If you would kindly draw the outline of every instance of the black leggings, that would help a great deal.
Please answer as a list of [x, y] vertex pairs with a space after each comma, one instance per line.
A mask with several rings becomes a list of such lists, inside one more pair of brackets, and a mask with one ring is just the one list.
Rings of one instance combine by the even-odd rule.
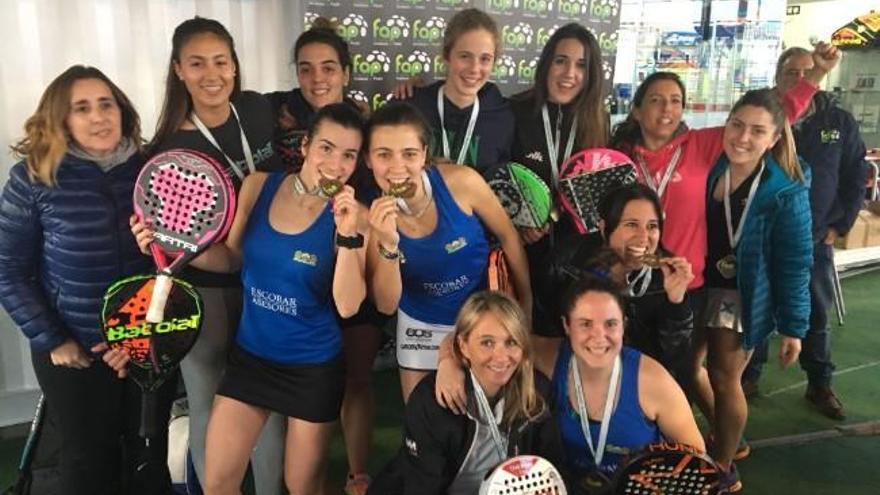
[[[33, 353], [32, 360], [35, 372], [47, 403], [47, 413], [57, 427], [60, 446], [59, 470], [64, 493], [74, 495], [161, 494], [170, 493], [170, 479], [167, 467], [167, 421], [176, 388], [176, 378], [161, 386], [157, 394], [157, 417], [162, 423], [158, 437], [152, 440], [148, 450], [138, 434], [140, 423], [140, 388], [130, 379], [118, 379], [113, 371], [98, 359], [89, 368], [82, 370], [52, 365], [49, 353]], [[139, 473], [137, 468], [149, 456], [152, 471]]]

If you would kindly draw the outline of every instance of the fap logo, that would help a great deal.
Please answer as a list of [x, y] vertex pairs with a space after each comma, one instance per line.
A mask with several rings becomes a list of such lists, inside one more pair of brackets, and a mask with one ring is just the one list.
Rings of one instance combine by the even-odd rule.
[[579, 17], [584, 15], [588, 12], [589, 4], [588, 6], [590, 0], [559, 0], [558, 11], [562, 15], [570, 17]]
[[619, 11], [619, 0], [592, 0], [590, 7], [590, 15], [595, 19], [599, 19], [603, 20], [608, 19], [617, 15]]
[[446, 24], [444, 18], [433, 16], [426, 20], [416, 19], [412, 24], [412, 31], [413, 43], [417, 45], [424, 44], [436, 44], [442, 38]]
[[508, 55], [502, 55], [496, 59], [492, 74], [492, 79], [499, 83], [507, 83], [512, 78], [516, 76], [517, 70], [516, 63], [512, 57]]
[[306, 12], [304, 15], [304, 30], [310, 30], [314, 22], [319, 16], [319, 14], [314, 12]]
[[618, 32], [614, 31], [616, 32], [611, 33], [605, 32], [599, 33], [597, 40], [601, 51], [603, 55], [612, 55], [616, 52], [618, 41]]
[[394, 43], [398, 44], [404, 39], [409, 37], [410, 33], [410, 23], [405, 17], [395, 14], [384, 20], [380, 18], [376, 18], [373, 22], [373, 36], [377, 44], [388, 43]]
[[545, 14], [551, 12], [553, 7], [553, 0], [523, 0], [522, 3], [523, 3], [522, 12], [529, 14]]
[[378, 50], [373, 50], [365, 56], [362, 54], [356, 54], [353, 58], [353, 67], [356, 75], [365, 76], [371, 78], [381, 78], [382, 74], [387, 73], [390, 69], [390, 65], [391, 61], [388, 55], [384, 51]]
[[441, 78], [445, 75], [446, 69], [445, 60], [444, 62], [443, 56], [439, 54], [434, 56], [433, 61], [433, 74], [435, 78]]
[[349, 13], [337, 27], [337, 32], [345, 41], [350, 43], [357, 40], [357, 39], [366, 37], [368, 32], [368, 24], [364, 17], [356, 13]]
[[558, 25], [554, 25], [548, 28], [544, 27], [539, 28], [536, 34], [535, 39], [535, 47], [538, 49], [542, 49], [547, 43], [549, 39], [558, 28]]
[[395, 71], [398, 76], [405, 78], [409, 78], [428, 74], [432, 68], [432, 62], [430, 56], [425, 51], [415, 50], [408, 55], [401, 54], [397, 54], [395, 58]]
[[463, 4], [468, 3], [468, 0], [435, 0], [435, 3], [442, 9], [447, 10], [451, 8], [459, 7]]
[[404, 8], [413, 7], [419, 7], [424, 5], [428, 0], [397, 0], [398, 6], [403, 6]]
[[376, 93], [372, 96], [371, 101], [372, 102], [371, 106], [374, 111], [380, 108], [389, 102], [393, 98], [393, 93], [381, 94], [383, 93]]
[[603, 76], [605, 80], [611, 80], [613, 73], [613, 66], [611, 61], [603, 58], [602, 63], [602, 68]]
[[530, 60], [526, 59], [520, 60], [517, 65], [517, 73], [518, 83], [525, 84], [531, 84], [534, 80], [535, 73], [538, 62], [538, 57], [535, 57]]
[[531, 44], [534, 37], [534, 33], [530, 25], [524, 22], [520, 22], [514, 25], [505, 25], [502, 29], [502, 41], [504, 46], [523, 50], [527, 45]]
[[503, 13], [510, 12], [519, 7], [520, 0], [489, 0], [487, 3], [487, 9], [499, 13]]
[[364, 92], [360, 90], [353, 89], [348, 91], [347, 96], [351, 99], [358, 103], [369, 104], [369, 99]]

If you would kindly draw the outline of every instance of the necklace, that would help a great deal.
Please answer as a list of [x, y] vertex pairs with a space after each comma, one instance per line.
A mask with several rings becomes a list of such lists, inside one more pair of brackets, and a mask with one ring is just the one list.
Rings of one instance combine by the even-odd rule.
[[427, 211], [433, 200], [433, 190], [427, 172], [423, 170], [421, 177], [424, 191], [427, 199], [424, 205], [417, 211], [412, 210], [403, 198], [398, 198], [397, 201], [398, 206], [402, 213], [417, 219], [421, 218]]
[[313, 188], [308, 188], [302, 180], [299, 174], [292, 174], [293, 182], [293, 186], [294, 192], [298, 195], [309, 195], [318, 197], [324, 199], [328, 199], [323, 193], [319, 185], [315, 185]]

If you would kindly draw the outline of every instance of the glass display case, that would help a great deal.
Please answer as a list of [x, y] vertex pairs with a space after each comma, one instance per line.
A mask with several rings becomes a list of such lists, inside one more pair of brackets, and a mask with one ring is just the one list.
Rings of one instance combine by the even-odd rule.
[[686, 120], [692, 125], [701, 126], [722, 123], [733, 103], [747, 90], [772, 85], [776, 58], [781, 50], [782, 21], [785, 11], [785, 0], [624, 0], [621, 9], [621, 20], [612, 110], [621, 115], [628, 111], [632, 93], [641, 81], [651, 73], [662, 70], [676, 72], [686, 85], [687, 95]]

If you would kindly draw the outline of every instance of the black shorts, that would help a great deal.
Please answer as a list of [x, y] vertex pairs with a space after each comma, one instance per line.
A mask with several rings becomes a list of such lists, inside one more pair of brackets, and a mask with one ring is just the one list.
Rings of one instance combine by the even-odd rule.
[[257, 357], [234, 345], [230, 351], [227, 367], [219, 388], [217, 394], [294, 418], [316, 423], [336, 422], [340, 414], [345, 384], [344, 363], [342, 353], [325, 363], [313, 364], [279, 364]]

